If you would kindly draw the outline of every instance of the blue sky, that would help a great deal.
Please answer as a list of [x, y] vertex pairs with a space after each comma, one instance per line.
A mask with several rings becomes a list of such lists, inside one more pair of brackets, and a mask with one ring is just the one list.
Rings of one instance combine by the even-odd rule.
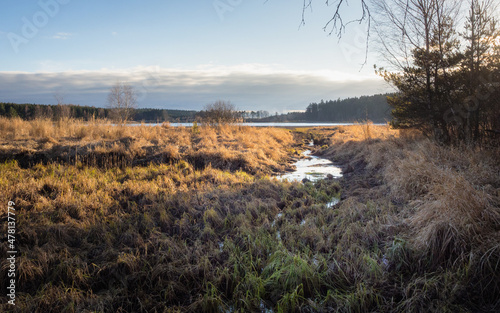
[[[4, 0], [0, 18], [0, 101], [39, 103], [55, 103], [54, 94], [61, 94], [67, 103], [98, 106], [106, 106], [106, 96], [111, 85], [121, 80], [134, 85], [139, 94], [139, 106], [184, 109], [201, 109], [205, 104], [220, 99], [230, 100], [241, 110], [265, 110], [282, 112], [304, 109], [310, 102], [385, 92], [388, 88], [373, 72], [374, 57], [370, 54], [367, 65], [360, 71], [364, 58], [364, 25], [352, 24], [341, 41], [324, 33], [323, 28], [334, 10], [318, 0], [306, 14], [306, 24], [300, 27], [303, 0], [176, 0], [170, 1], [148, 0], [100, 0], [44, 0], [34, 1]], [[345, 17], [354, 16], [360, 12], [354, 2], [344, 10]]]

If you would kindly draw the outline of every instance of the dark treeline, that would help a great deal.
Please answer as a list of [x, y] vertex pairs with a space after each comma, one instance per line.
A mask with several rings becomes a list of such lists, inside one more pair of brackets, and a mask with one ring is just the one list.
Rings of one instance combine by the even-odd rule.
[[49, 118], [53, 119], [66, 118], [75, 118], [87, 120], [91, 119], [92, 117], [97, 118], [107, 118], [109, 114], [109, 110], [108, 109], [85, 106], [69, 105], [50, 105], [30, 104], [0, 103], [0, 116], [13, 117], [19, 117], [26, 120], [31, 120], [37, 118]]
[[169, 121], [171, 122], [175, 121], [182, 122], [192, 122], [196, 120], [199, 115], [199, 111], [189, 110], [182, 110], [160, 109], [135, 109], [132, 114], [132, 118], [134, 121], [157, 122]]
[[256, 119], [248, 119], [248, 121], [273, 122], [355, 122], [369, 120], [379, 123], [383, 123], [391, 120], [391, 109], [388, 103], [387, 98], [390, 94], [377, 94], [379, 95], [357, 97], [351, 98], [325, 101], [321, 99], [320, 103], [310, 103], [305, 112], [291, 112], [279, 115], [277, 113], [266, 118]]
[[[266, 111], [256, 111], [248, 112], [235, 110], [235, 114], [243, 120], [250, 122], [254, 121], [265, 122], [289, 122], [306, 121], [329, 122], [344, 122], [359, 121], [368, 119], [377, 122], [384, 122], [390, 119], [390, 112], [386, 95], [377, 95], [373, 96], [363, 96], [359, 98], [350, 98], [342, 100], [331, 100], [318, 103], [310, 103], [305, 113], [293, 112], [282, 115], [271, 115]], [[98, 108], [89, 106], [69, 105], [51, 105], [4, 103], [0, 102], [0, 116], [11, 117], [17, 117], [27, 120], [38, 118], [47, 118], [55, 120], [63, 118], [73, 118], [85, 120], [98, 119], [112, 119], [112, 108]], [[154, 123], [167, 121], [172, 122], [191, 122], [204, 119], [206, 111], [158, 109], [142, 109], [132, 109], [131, 121], [141, 121]]]
[[304, 119], [309, 121], [332, 122], [349, 122], [365, 120], [370, 120], [376, 122], [385, 122], [391, 119], [391, 110], [387, 101], [387, 95], [378, 94], [380, 95], [358, 97], [343, 99], [324, 101], [323, 100], [319, 103], [312, 103], [308, 106], [304, 115]]
[[[87, 106], [71, 105], [52, 105], [28, 104], [4, 103], [0, 102], [0, 116], [11, 117], [18, 117], [27, 120], [31, 120], [37, 118], [47, 118], [56, 120], [63, 118], [73, 118], [87, 120], [95, 118], [106, 119], [111, 117], [111, 109], [107, 108], [99, 108]], [[197, 117], [199, 113], [197, 111], [177, 110], [155, 109], [135, 109], [132, 113], [132, 121], [159, 122], [168, 121], [189, 122], [194, 121]]]

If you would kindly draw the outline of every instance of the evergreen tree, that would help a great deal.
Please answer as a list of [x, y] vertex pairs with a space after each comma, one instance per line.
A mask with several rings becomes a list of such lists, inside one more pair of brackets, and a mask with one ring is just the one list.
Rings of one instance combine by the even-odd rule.
[[12, 105], [9, 110], [8, 116], [12, 118], [18, 117], [19, 116], [16, 110]]

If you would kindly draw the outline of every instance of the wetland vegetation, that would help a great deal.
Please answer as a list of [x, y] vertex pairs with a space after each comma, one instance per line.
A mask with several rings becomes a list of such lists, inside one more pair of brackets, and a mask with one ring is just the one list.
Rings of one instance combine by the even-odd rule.
[[[0, 202], [14, 201], [17, 209], [18, 279], [15, 312], [463, 312], [496, 312], [500, 306], [500, 174], [498, 149], [486, 150], [442, 147], [414, 132], [393, 130], [386, 126], [362, 125], [290, 130], [233, 126], [155, 127], [131, 127], [113, 126], [98, 121], [92, 122], [2, 119], [1, 124]], [[313, 153], [332, 160], [344, 169], [344, 177], [303, 183], [280, 181], [275, 176], [286, 171], [302, 151], [313, 148]], [[12, 310], [3, 296], [0, 306], [2, 311]], [[2, 263], [2, 277], [6, 277], [7, 264]], [[340, 203], [330, 204], [333, 197], [340, 197]], [[7, 280], [1, 280], [1, 289], [6, 290]], [[2, 222], [2, 234], [6, 234], [6, 225]], [[315, 147], [307, 146], [312, 139]]]

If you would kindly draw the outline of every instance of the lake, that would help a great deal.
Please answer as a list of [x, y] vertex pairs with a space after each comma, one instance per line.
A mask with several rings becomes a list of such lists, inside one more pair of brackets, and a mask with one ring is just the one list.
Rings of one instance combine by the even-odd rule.
[[[321, 127], [342, 126], [355, 125], [360, 123], [326, 123], [304, 122], [299, 123], [291, 122], [272, 122], [268, 123], [264, 122], [254, 122], [252, 123], [237, 123], [236, 125], [242, 126], [261, 127], [289, 127], [293, 128], [306, 127]], [[179, 123], [171, 122], [169, 126], [176, 127], [192, 127], [194, 123]], [[162, 123], [146, 123], [142, 124], [138, 123], [133, 123], [128, 126], [138, 126], [142, 125], [149, 126], [158, 126]], [[372, 125], [387, 125], [384, 123], [376, 123]]]

